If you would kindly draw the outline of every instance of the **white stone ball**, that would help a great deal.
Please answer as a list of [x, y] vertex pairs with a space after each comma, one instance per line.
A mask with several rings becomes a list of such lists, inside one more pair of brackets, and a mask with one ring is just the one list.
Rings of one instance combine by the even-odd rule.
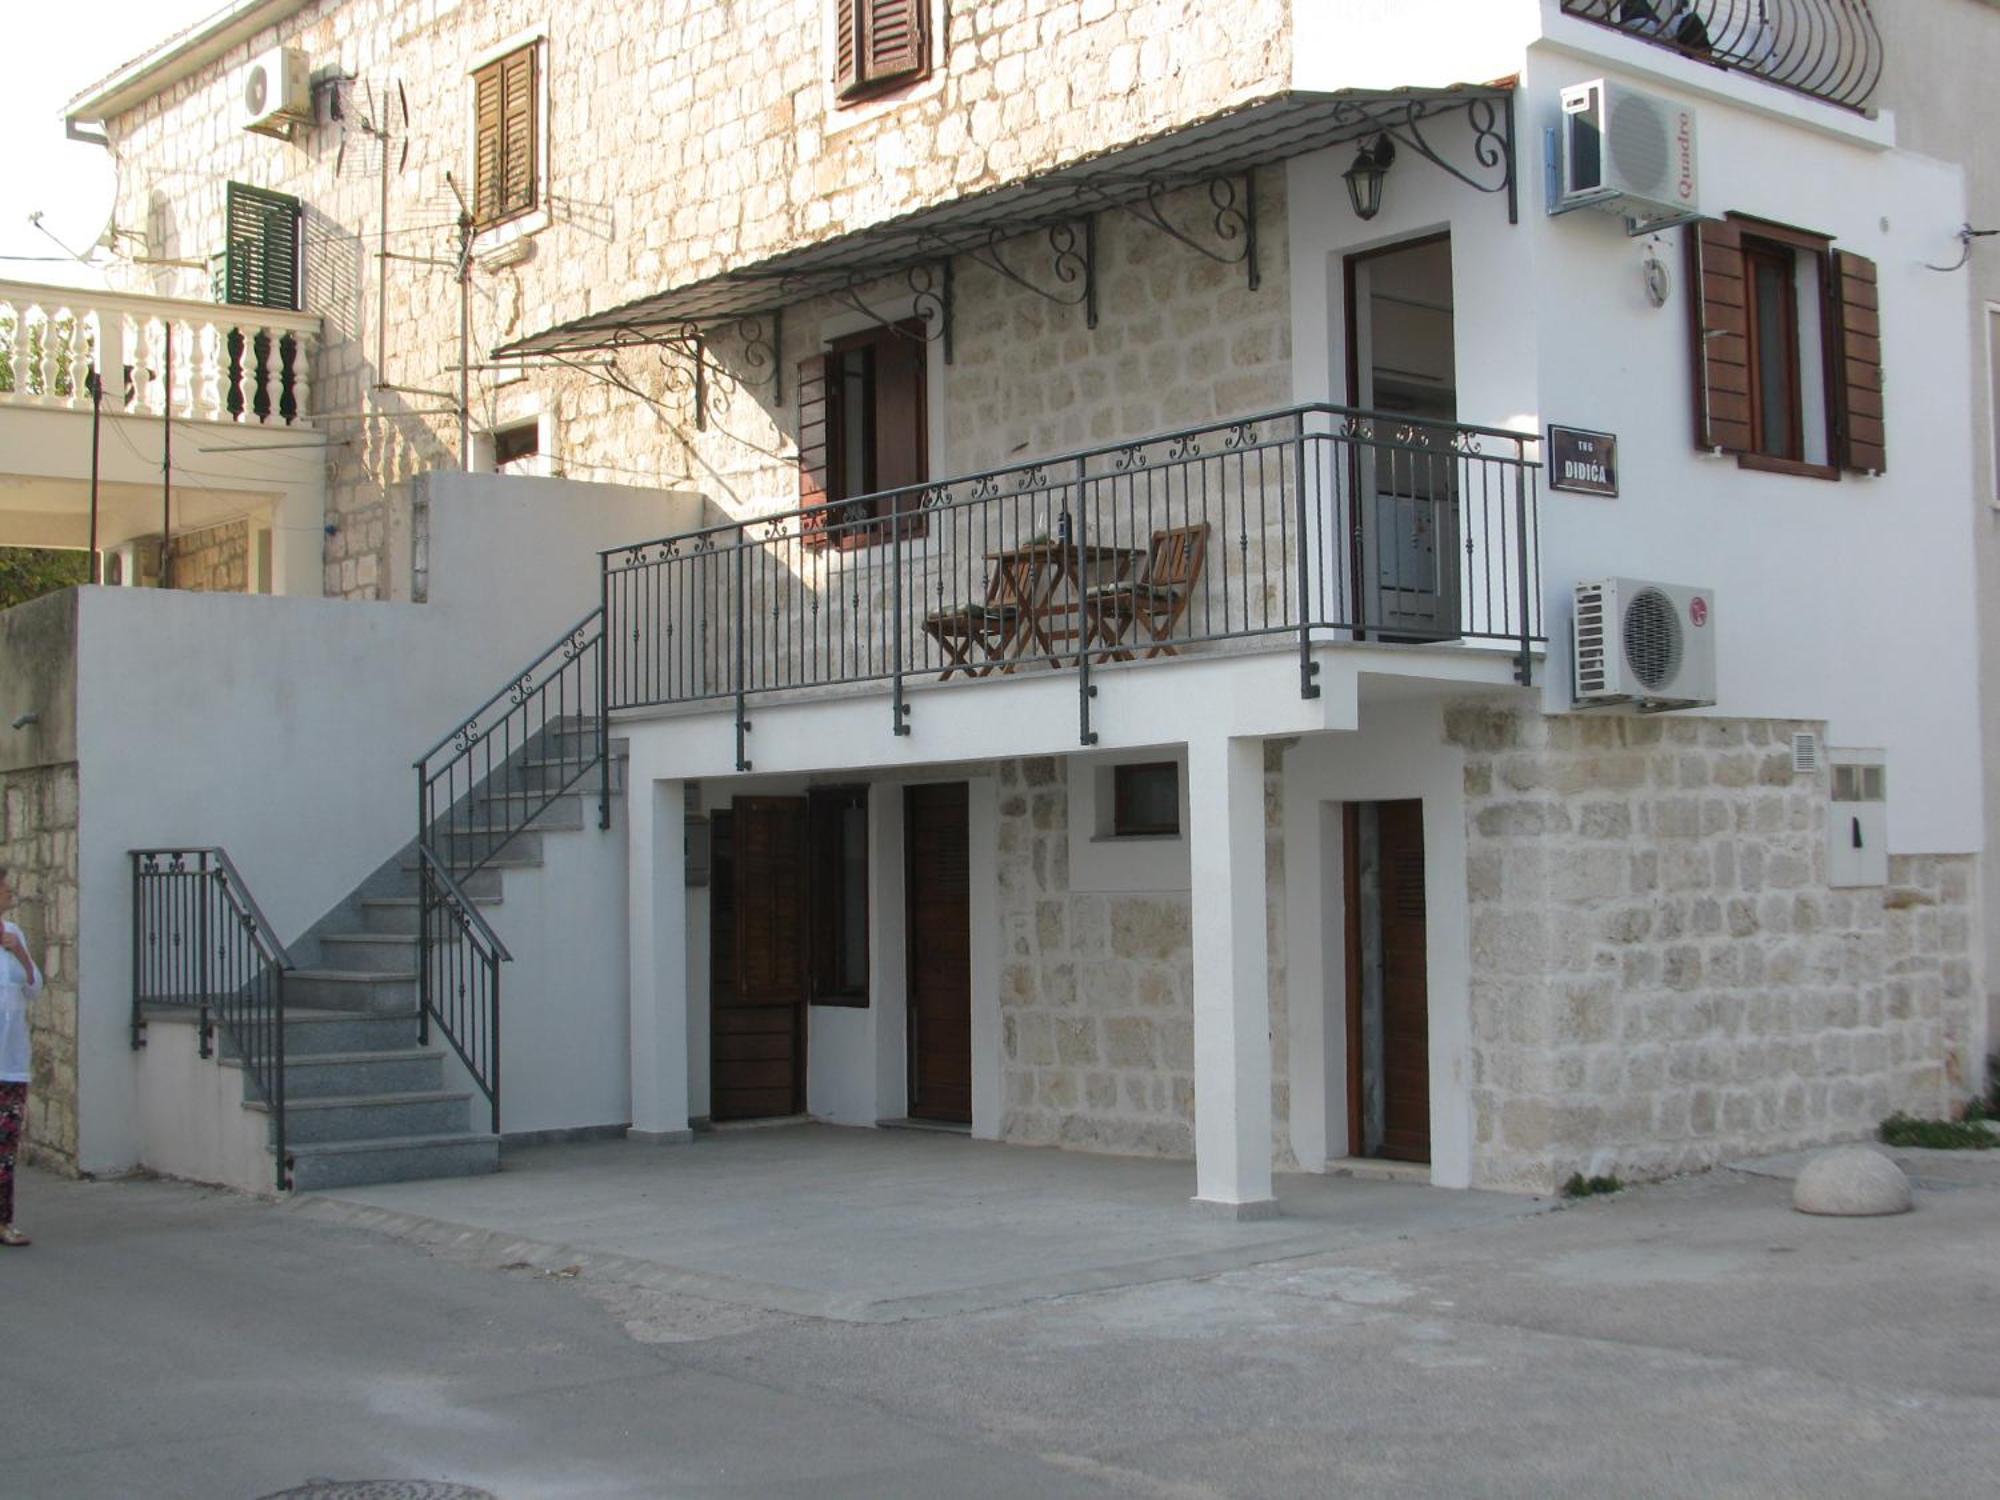
[[1794, 1186], [1793, 1207], [1805, 1214], [1836, 1216], [1868, 1216], [1891, 1215], [1909, 1211], [1913, 1205], [1910, 1185], [1902, 1169], [1883, 1152], [1864, 1145], [1851, 1145], [1829, 1149], [1814, 1156], [1801, 1171]]

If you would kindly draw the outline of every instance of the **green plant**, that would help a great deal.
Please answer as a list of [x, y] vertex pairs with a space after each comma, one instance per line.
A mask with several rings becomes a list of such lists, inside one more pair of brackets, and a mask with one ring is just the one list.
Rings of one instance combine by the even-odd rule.
[[1878, 1129], [1878, 1137], [1884, 1144], [1908, 1148], [1985, 1150], [2000, 1145], [2000, 1138], [1976, 1119], [1956, 1121], [1919, 1119], [1899, 1112], [1883, 1120]]
[[1622, 1189], [1624, 1185], [1616, 1175], [1596, 1175], [1586, 1178], [1581, 1172], [1573, 1174], [1563, 1185], [1561, 1191], [1564, 1198], [1573, 1199], [1614, 1194]]
[[42, 595], [89, 582], [90, 565], [88, 552], [0, 547], [0, 610], [8, 609]]

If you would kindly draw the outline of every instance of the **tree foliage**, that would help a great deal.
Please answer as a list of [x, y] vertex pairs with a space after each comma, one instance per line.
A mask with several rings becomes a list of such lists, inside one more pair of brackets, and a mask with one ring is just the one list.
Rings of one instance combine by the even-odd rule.
[[52, 592], [88, 583], [91, 572], [88, 552], [8, 547], [0, 547], [0, 609], [6, 609]]

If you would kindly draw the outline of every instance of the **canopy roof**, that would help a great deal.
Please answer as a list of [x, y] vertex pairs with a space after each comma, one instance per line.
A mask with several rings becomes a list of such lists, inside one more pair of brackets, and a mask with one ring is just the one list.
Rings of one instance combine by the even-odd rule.
[[[1284, 92], [1242, 103], [1187, 125], [1104, 150], [1021, 178], [788, 251], [552, 327], [500, 347], [498, 355], [565, 354], [683, 338], [693, 328], [759, 316], [810, 298], [850, 289], [1112, 208], [1129, 206], [1175, 189], [1242, 176], [1255, 168], [1384, 133], [1486, 192], [1513, 189], [1512, 80], [1492, 85], [1386, 91]], [[1468, 173], [1445, 162], [1422, 133], [1426, 122], [1460, 109], [1468, 112], [1474, 139]]]

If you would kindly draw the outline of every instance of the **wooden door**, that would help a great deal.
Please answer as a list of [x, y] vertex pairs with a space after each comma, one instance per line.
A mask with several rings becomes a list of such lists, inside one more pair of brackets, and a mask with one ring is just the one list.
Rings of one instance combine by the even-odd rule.
[[968, 791], [965, 783], [913, 786], [906, 790], [905, 823], [909, 996], [910, 1115], [915, 1118], [971, 1123], [970, 895]]
[[1382, 1090], [1384, 1119], [1381, 1154], [1392, 1159], [1422, 1162], [1430, 1161], [1430, 1096], [1428, 1075], [1427, 934], [1422, 802], [1413, 800], [1380, 803], [1377, 810], [1382, 970]]
[[727, 822], [718, 814], [719, 834], [713, 868], [711, 1086], [711, 1117], [717, 1121], [792, 1115], [804, 1110], [807, 949], [806, 874], [808, 805], [804, 798], [737, 797]]

